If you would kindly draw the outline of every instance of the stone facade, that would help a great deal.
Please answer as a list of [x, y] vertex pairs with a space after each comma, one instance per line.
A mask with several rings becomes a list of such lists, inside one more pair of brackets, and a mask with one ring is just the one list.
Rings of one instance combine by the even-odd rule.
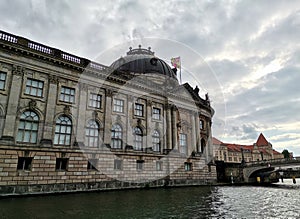
[[129, 51], [126, 56], [136, 62], [141, 56], [146, 63], [149, 57], [154, 70], [150, 73], [146, 72], [124, 72], [124, 65], [114, 68], [118, 63], [109, 67], [5, 32], [0, 31], [0, 195], [27, 194], [126, 188], [206, 184], [216, 180], [216, 169], [211, 163], [213, 155], [211, 132], [211, 120], [214, 112], [208, 99], [202, 99], [196, 90], [188, 84], [179, 85], [174, 71], [161, 60], [155, 57], [153, 52], [140, 47]]

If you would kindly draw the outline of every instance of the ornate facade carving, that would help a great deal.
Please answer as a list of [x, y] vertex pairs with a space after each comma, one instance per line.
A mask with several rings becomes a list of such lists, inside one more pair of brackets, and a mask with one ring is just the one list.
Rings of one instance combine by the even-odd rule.
[[12, 74], [14, 75], [23, 76], [25, 71], [25, 68], [23, 66], [17, 65], [13, 65]]
[[49, 82], [53, 84], [58, 84], [59, 80], [59, 78], [55, 75], [49, 75]]

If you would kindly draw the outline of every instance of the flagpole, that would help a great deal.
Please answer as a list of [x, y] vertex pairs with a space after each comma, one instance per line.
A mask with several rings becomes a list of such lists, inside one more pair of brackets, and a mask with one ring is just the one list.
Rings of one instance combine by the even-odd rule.
[[181, 71], [181, 58], [180, 60], [180, 84], [182, 84], [182, 80]]
[[182, 84], [182, 80], [181, 71], [181, 65], [180, 67], [180, 84]]

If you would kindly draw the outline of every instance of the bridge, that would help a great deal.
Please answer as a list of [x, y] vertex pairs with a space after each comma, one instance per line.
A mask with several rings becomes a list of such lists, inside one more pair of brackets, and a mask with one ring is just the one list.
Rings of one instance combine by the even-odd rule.
[[247, 182], [254, 182], [256, 181], [256, 177], [262, 174], [270, 175], [271, 173], [277, 171], [278, 173], [280, 169], [284, 169], [296, 167], [300, 167], [300, 157], [294, 157], [292, 158], [284, 158], [278, 159], [264, 160], [249, 162], [244, 163], [243, 169], [243, 173], [244, 181]]

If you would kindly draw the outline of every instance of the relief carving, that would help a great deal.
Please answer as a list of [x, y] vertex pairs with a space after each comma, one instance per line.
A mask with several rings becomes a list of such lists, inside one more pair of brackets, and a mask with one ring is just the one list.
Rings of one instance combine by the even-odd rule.
[[21, 66], [17, 65], [13, 65], [12, 75], [13, 74], [14, 75], [23, 76], [25, 71], [25, 68]]

